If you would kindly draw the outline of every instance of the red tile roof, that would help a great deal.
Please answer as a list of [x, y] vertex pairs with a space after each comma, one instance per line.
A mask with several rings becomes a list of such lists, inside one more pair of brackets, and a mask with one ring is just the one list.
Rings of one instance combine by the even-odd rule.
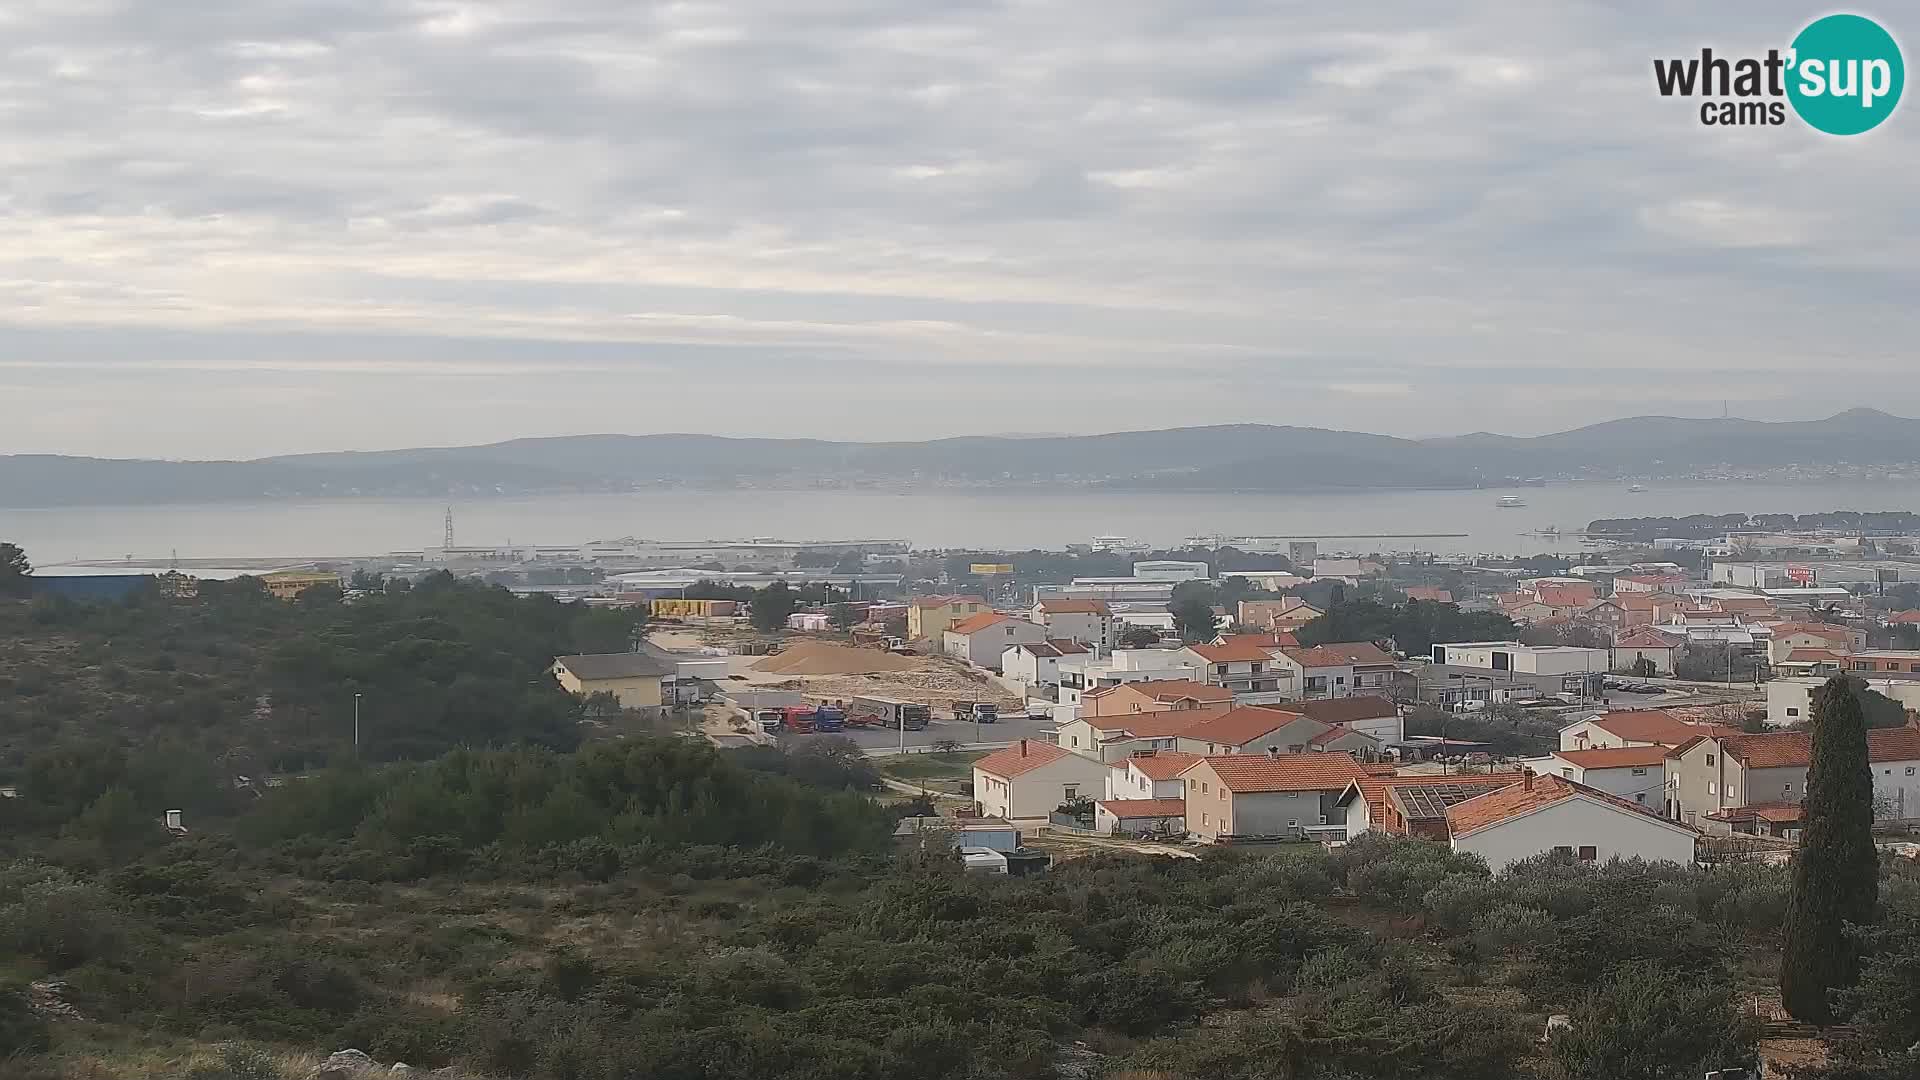
[[1195, 725], [1183, 733], [1181, 737], [1227, 746], [1241, 746], [1283, 727], [1301, 721], [1298, 714], [1254, 706], [1233, 709]]
[[1683, 642], [1677, 637], [1650, 627], [1644, 627], [1623, 634], [1614, 641], [1614, 648], [1642, 649], [1679, 647]]
[[990, 612], [983, 612], [971, 616], [956, 623], [948, 628], [948, 632], [969, 635], [1002, 623], [1012, 621], [1008, 616]]
[[1750, 804], [1742, 807], [1729, 807], [1710, 812], [1706, 816], [1712, 820], [1735, 821], [1753, 818], [1781, 824], [1789, 824], [1800, 821], [1804, 815], [1803, 805], [1798, 803], [1770, 802]]
[[1659, 745], [1633, 747], [1554, 751], [1554, 756], [1586, 769], [1601, 769], [1627, 767], [1644, 767], [1664, 764], [1669, 748]]
[[1453, 603], [1453, 597], [1450, 591], [1442, 588], [1418, 586], [1409, 586], [1401, 590], [1408, 600], [1418, 600], [1441, 603]]
[[1837, 662], [1846, 659], [1848, 654], [1829, 649], [1809, 648], [1795, 648], [1790, 651], [1784, 662], [1793, 663], [1810, 663]]
[[1198, 723], [1223, 714], [1226, 708], [1197, 708], [1090, 717], [1082, 717], [1095, 731], [1131, 734], [1139, 738], [1165, 738], [1181, 736]]
[[1580, 607], [1595, 601], [1596, 593], [1591, 586], [1584, 587], [1569, 585], [1541, 585], [1534, 590], [1539, 602], [1556, 608], [1569, 607]]
[[1294, 702], [1266, 707], [1307, 716], [1322, 723], [1339, 726], [1363, 720], [1397, 716], [1398, 708], [1394, 702], [1384, 697], [1365, 695]]
[[1920, 610], [1905, 610], [1891, 614], [1887, 618], [1888, 624], [1920, 624]]
[[1211, 768], [1226, 789], [1239, 794], [1285, 791], [1338, 791], [1366, 774], [1351, 756], [1345, 752], [1324, 753], [1323, 752], [1272, 756], [1251, 754], [1208, 757], [1191, 767], [1185, 775], [1191, 780], [1193, 772], [1203, 767]]
[[1177, 679], [1173, 680], [1154, 680], [1123, 684], [1146, 695], [1157, 702], [1175, 701], [1189, 699], [1205, 702], [1225, 703], [1232, 700], [1232, 691], [1224, 687], [1211, 686], [1190, 680]]
[[[1811, 765], [1812, 733], [1803, 731], [1781, 731], [1727, 736], [1720, 740], [1726, 754], [1743, 762], [1748, 768], [1805, 767]], [[1909, 727], [1873, 729], [1866, 732], [1870, 762], [1920, 761], [1920, 728]]]
[[1177, 798], [1157, 798], [1155, 799], [1099, 800], [1097, 804], [1118, 819], [1166, 818], [1185, 817], [1185, 800]]
[[1830, 624], [1789, 621], [1772, 624], [1772, 629], [1775, 640], [1795, 634], [1802, 634], [1846, 642], [1850, 637], [1845, 627]]
[[1366, 733], [1350, 728], [1336, 726], [1329, 728], [1311, 738], [1308, 742], [1308, 746], [1322, 747], [1349, 736], [1358, 736], [1367, 740], [1374, 745], [1378, 745], [1378, 740]]
[[1136, 769], [1151, 780], [1162, 781], [1175, 779], [1188, 768], [1201, 759], [1200, 755], [1175, 751], [1155, 751], [1157, 752], [1135, 754], [1126, 759], [1124, 765]]
[[1212, 663], [1249, 662], [1264, 662], [1273, 660], [1270, 650], [1278, 646], [1261, 646], [1245, 640], [1250, 635], [1244, 635], [1228, 639], [1228, 643], [1220, 645], [1200, 644], [1188, 646], [1191, 651]]
[[1111, 611], [1104, 600], [1044, 599], [1036, 605], [1047, 614], [1089, 614], [1108, 615]]
[[1307, 648], [1284, 650], [1287, 655], [1303, 668], [1390, 665], [1395, 662], [1393, 658], [1371, 642], [1352, 642], [1348, 643], [1330, 643]]
[[1679, 745], [1697, 736], [1738, 733], [1736, 729], [1721, 726], [1688, 724], [1662, 710], [1633, 710], [1607, 713], [1592, 719], [1594, 725], [1624, 740], [1635, 742], [1654, 743], [1671, 747]]
[[1646, 807], [1559, 776], [1542, 775], [1484, 794], [1449, 807], [1447, 815], [1450, 832], [1457, 838], [1564, 800], [1582, 796], [1639, 814], [1650, 820], [1673, 828], [1691, 832], [1695, 830], [1657, 815]]
[[1073, 755], [1056, 744], [1034, 740], [1023, 739], [974, 762], [975, 769], [1003, 779], [1011, 779]]

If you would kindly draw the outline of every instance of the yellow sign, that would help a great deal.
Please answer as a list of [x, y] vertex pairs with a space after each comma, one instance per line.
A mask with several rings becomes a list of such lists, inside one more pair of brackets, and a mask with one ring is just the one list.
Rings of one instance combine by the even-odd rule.
[[1005, 564], [973, 563], [970, 571], [975, 575], [988, 575], [1011, 574], [1015, 569], [1013, 564]]

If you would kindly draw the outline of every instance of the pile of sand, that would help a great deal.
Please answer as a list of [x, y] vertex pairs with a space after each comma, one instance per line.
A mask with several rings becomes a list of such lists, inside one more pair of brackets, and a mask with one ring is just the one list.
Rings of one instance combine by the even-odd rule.
[[823, 642], [803, 642], [751, 665], [752, 670], [788, 675], [848, 675], [903, 671], [917, 666], [914, 659], [872, 649], [859, 648]]

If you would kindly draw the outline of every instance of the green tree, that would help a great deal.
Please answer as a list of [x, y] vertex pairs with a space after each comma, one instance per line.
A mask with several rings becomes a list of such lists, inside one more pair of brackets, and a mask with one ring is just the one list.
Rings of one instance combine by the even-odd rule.
[[752, 626], [763, 632], [771, 632], [784, 628], [790, 615], [794, 612], [798, 604], [798, 598], [785, 581], [777, 581], [753, 593], [750, 614]]
[[1642, 656], [1631, 666], [1631, 673], [1640, 678], [1652, 678], [1658, 675], [1657, 664], [1650, 658]]
[[1218, 634], [1214, 608], [1216, 593], [1212, 587], [1199, 582], [1185, 582], [1175, 588], [1170, 609], [1175, 621], [1175, 627], [1182, 640], [1191, 643], [1210, 641]]
[[830, 620], [833, 626], [841, 630], [848, 630], [858, 622], [858, 615], [853, 606], [847, 603], [836, 603], [830, 609]]
[[1831, 992], [1852, 987], [1858, 974], [1856, 946], [1846, 927], [1873, 923], [1877, 905], [1878, 860], [1871, 833], [1873, 789], [1863, 709], [1850, 678], [1836, 675], [1817, 690], [1811, 707], [1812, 757], [1807, 782], [1801, 845], [1793, 860], [1793, 876], [1785, 920], [1780, 982], [1784, 1006], [1797, 1020], [1824, 1025], [1835, 1020]]
[[25, 596], [29, 590], [33, 567], [20, 547], [8, 542], [0, 542], [0, 596]]
[[1141, 626], [1134, 626], [1122, 631], [1118, 638], [1119, 647], [1130, 649], [1152, 648], [1160, 643], [1160, 634], [1152, 628]]

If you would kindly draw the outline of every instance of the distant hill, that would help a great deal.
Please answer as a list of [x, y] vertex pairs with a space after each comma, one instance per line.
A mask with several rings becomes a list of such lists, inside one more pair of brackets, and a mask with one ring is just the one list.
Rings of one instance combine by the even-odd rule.
[[1475, 487], [1523, 477], [1681, 477], [1725, 466], [1753, 469], [1890, 466], [1920, 461], [1920, 421], [1858, 408], [1817, 422], [1768, 423], [1748, 420], [1635, 417], [1538, 437], [1477, 434], [1424, 440], [1301, 427], [1243, 424], [1070, 436], [980, 436], [915, 442], [857, 443], [799, 439], [739, 439], [697, 434], [595, 435], [520, 439], [479, 446], [310, 454], [237, 461], [145, 461], [35, 455], [0, 456], [0, 507], [165, 503], [286, 497], [487, 495], [688, 488], [856, 486], [1086, 487], [1104, 490], [1285, 492], [1331, 490]]

